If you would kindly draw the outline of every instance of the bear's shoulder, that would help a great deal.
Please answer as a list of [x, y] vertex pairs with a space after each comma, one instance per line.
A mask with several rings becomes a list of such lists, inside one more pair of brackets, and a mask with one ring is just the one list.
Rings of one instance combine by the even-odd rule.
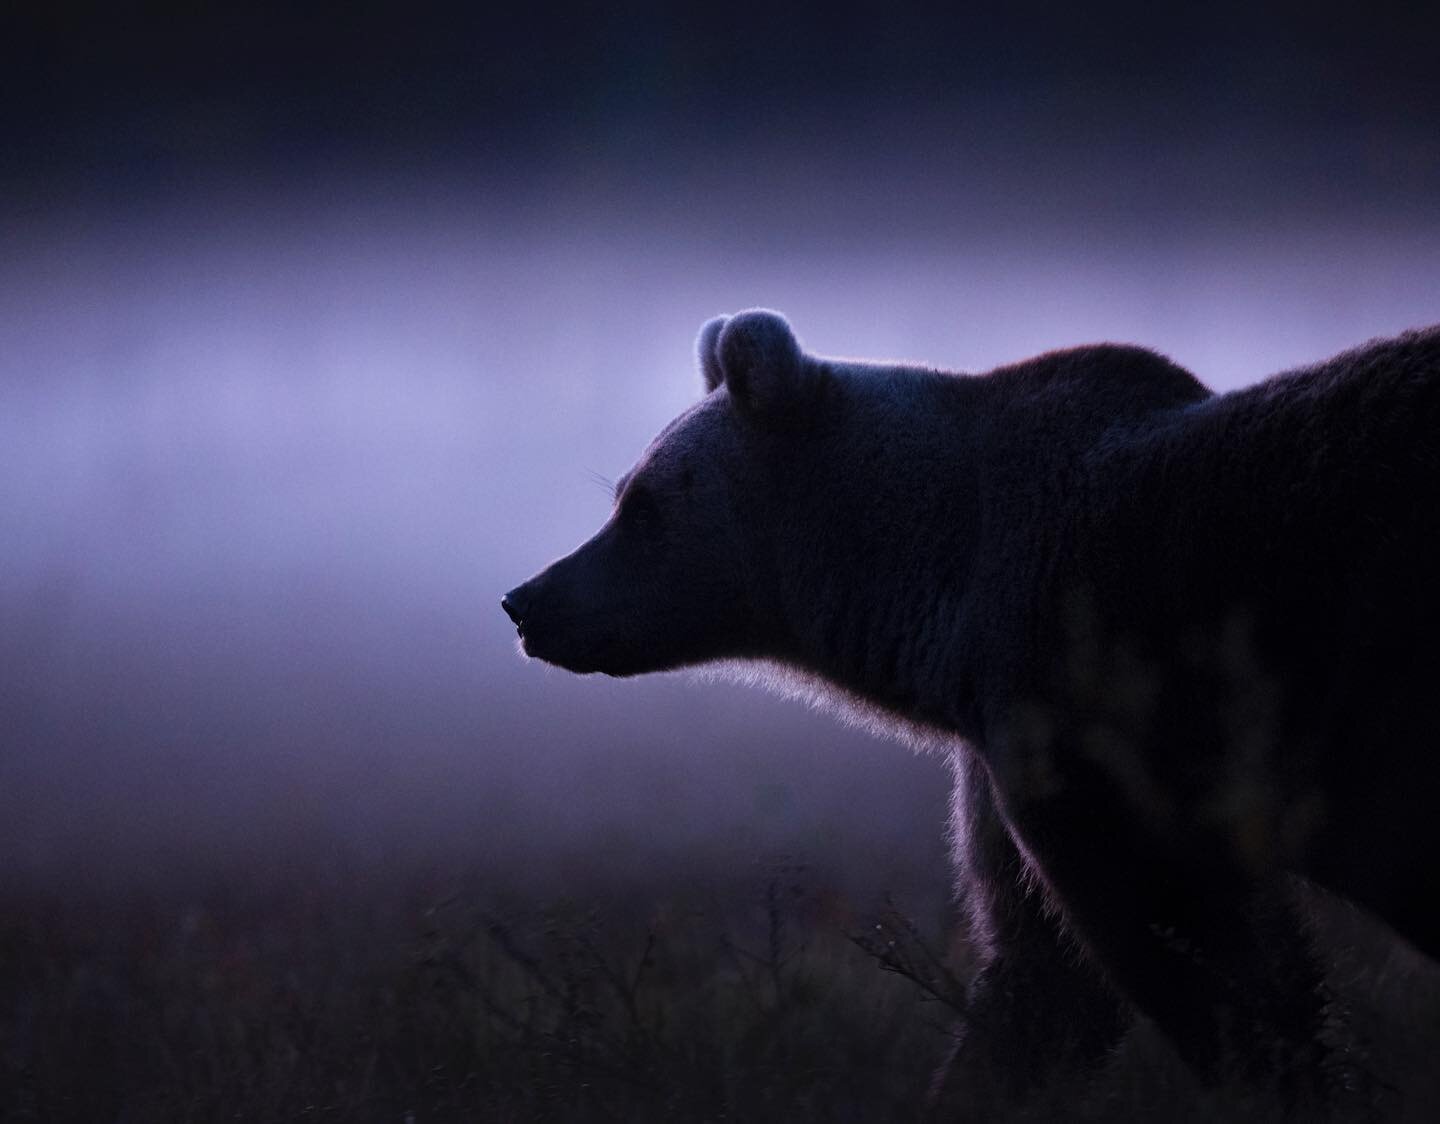
[[1192, 373], [1156, 351], [1137, 346], [1111, 343], [1098, 343], [1050, 351], [1021, 362], [996, 369], [985, 376], [1003, 391], [1003, 397], [1020, 408], [1067, 412], [1076, 417], [1113, 420], [1147, 414], [1158, 409], [1181, 407], [1209, 399], [1213, 393]]

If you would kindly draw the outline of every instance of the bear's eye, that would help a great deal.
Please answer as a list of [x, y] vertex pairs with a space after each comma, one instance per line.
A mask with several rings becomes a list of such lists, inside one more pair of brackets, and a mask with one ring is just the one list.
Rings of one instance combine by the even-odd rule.
[[621, 505], [620, 516], [625, 523], [641, 531], [652, 531], [659, 522], [659, 506], [654, 496], [644, 488], [631, 487], [627, 490]]

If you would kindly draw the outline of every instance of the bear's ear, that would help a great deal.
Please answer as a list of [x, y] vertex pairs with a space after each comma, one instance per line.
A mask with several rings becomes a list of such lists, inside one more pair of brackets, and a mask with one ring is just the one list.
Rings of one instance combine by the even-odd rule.
[[[777, 313], [760, 308], [739, 313], [716, 326], [715, 355], [719, 371], [737, 408], [747, 417], [776, 417], [786, 414], [801, 403], [815, 377], [814, 364], [805, 357], [787, 321]], [[702, 340], [717, 322], [712, 321], [702, 332]]]
[[698, 336], [696, 345], [697, 357], [707, 393], [711, 392], [724, 382], [724, 373], [720, 366], [717, 343], [721, 331], [727, 321], [727, 316], [718, 316], [706, 322], [702, 327]]

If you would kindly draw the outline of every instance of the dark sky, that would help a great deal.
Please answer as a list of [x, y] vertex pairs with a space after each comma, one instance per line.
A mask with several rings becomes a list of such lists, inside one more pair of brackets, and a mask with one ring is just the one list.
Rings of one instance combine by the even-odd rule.
[[846, 1], [810, 7], [749, 0], [721, 5], [540, 3], [493, 5], [446, 3], [289, 4], [67, 3], [10, 6], [0, 100], [9, 163], [20, 177], [183, 177], [204, 168], [277, 174], [331, 160], [476, 162], [570, 155], [641, 130], [658, 149], [690, 145], [716, 131], [725, 138], [799, 134], [798, 120], [880, 112], [947, 112], [957, 118], [991, 107], [1077, 129], [1112, 130], [1165, 147], [1183, 145], [1187, 130], [1210, 136], [1222, 125], [1339, 138], [1343, 147], [1425, 136], [1440, 112], [1431, 32], [1419, 16], [1377, 5], [1186, 3], [876, 5]]
[[0, 34], [0, 847], [17, 870], [149, 871], [303, 851], [444, 852], [459, 862], [531, 868], [558, 855], [623, 855], [638, 865], [703, 853], [745, 857], [779, 846], [869, 863], [875, 882], [933, 859], [943, 830], [944, 768], [762, 693], [677, 677], [622, 683], [576, 679], [519, 661], [498, 594], [590, 534], [606, 515], [605, 488], [697, 393], [692, 334], [708, 316], [758, 304], [783, 309], [811, 349], [980, 370], [1051, 347], [1110, 337], [1158, 347], [1223, 389], [1440, 316], [1440, 91], [1429, 27], [1364, 6], [1117, 5], [827, 6], [822, 13], [762, 2], [703, 7], [353, 3], [342, 14], [293, 4], [12, 4]]

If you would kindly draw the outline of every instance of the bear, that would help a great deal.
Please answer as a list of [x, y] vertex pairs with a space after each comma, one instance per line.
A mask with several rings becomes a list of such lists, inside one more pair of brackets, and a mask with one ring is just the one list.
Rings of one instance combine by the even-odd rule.
[[1059, 350], [982, 374], [818, 357], [805, 351], [783, 315], [758, 308], [705, 323], [696, 343], [705, 396], [665, 428], [616, 486], [613, 514], [593, 538], [502, 597], [526, 655], [575, 672], [624, 676], [712, 664], [805, 696], [952, 761], [956, 892], [984, 955], [945, 1085], [962, 1097], [1013, 1094], [1061, 1067], [1098, 1065], [1138, 1010], [1204, 1082], [1240, 1078], [1280, 1090], [1287, 1100], [1333, 1094], [1335, 1065], [1321, 1044], [1327, 1005], [1321, 971], [1293, 897], [1298, 879], [1368, 908], [1425, 955], [1440, 958], [1440, 756], [1431, 699], [1440, 664], [1440, 326], [1411, 332], [1221, 395], [1157, 352], [1113, 343]]

